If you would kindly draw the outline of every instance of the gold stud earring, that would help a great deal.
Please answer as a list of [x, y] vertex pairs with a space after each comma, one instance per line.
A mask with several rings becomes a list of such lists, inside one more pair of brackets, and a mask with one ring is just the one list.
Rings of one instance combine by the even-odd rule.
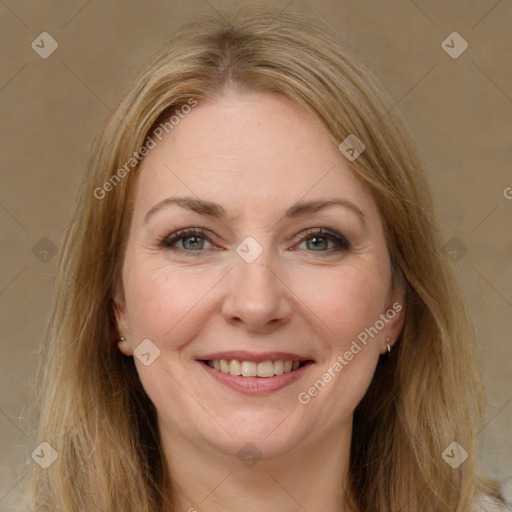
[[386, 344], [388, 352], [388, 356], [389, 355], [391, 351], [391, 347], [390, 347], [389, 343], [391, 340], [391, 338], [389, 337], [387, 337], [386, 340], [387, 343]]

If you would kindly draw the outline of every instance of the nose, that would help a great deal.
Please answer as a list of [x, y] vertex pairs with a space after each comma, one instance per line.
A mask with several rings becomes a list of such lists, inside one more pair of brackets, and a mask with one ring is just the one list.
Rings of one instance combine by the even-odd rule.
[[222, 313], [227, 322], [252, 332], [257, 332], [267, 334], [275, 330], [290, 320], [293, 310], [291, 297], [293, 293], [287, 285], [283, 269], [268, 256], [268, 251], [264, 251], [255, 262], [249, 263], [237, 256], [234, 261], [234, 267], [228, 275], [229, 283], [229, 291], [224, 300], [222, 308]]

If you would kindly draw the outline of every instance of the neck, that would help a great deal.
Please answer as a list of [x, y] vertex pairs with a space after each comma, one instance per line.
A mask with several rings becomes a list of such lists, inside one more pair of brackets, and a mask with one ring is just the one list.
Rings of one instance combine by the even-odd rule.
[[257, 456], [248, 449], [248, 457], [242, 460], [236, 456], [229, 455], [211, 446], [205, 445], [180, 437], [178, 433], [166, 429], [165, 425], [160, 425], [160, 434], [168, 471], [170, 501], [173, 505], [173, 510], [187, 512], [227, 512], [240, 510], [241, 506], [245, 512], [259, 512], [270, 508], [280, 512], [289, 512], [321, 510], [325, 512], [348, 512], [349, 508], [344, 503], [344, 491], [347, 487], [351, 431], [351, 418], [343, 428], [322, 439], [309, 442], [301, 442], [284, 454], [270, 458], [264, 457], [256, 462]]

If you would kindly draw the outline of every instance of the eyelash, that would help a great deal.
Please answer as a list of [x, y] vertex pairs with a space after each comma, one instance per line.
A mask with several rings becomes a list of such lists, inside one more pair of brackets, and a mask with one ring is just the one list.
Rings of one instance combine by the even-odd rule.
[[[202, 252], [202, 249], [196, 250], [187, 250], [183, 248], [173, 248], [172, 246], [179, 241], [191, 237], [195, 237], [202, 238], [212, 243], [206, 231], [201, 228], [185, 228], [165, 236], [158, 241], [158, 245], [165, 249], [176, 250], [187, 253]], [[300, 238], [299, 244], [315, 237], [327, 239], [335, 243], [338, 247], [330, 250], [320, 251], [307, 251], [310, 252], [320, 252], [329, 254], [343, 250], [347, 251], [351, 249], [351, 244], [344, 236], [322, 228], [307, 230]]]

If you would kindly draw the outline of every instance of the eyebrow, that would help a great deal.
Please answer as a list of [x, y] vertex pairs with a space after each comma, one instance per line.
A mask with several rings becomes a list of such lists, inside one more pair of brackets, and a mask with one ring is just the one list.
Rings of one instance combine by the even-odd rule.
[[[203, 215], [224, 220], [228, 218], [226, 210], [220, 205], [210, 201], [199, 199], [190, 196], [178, 197], [174, 196], [165, 199], [153, 206], [146, 214], [144, 219], [144, 223], [148, 222], [149, 218], [156, 212], [167, 206], [176, 205]], [[289, 207], [283, 216], [287, 218], [294, 218], [317, 212], [323, 209], [337, 205], [345, 208], [357, 215], [364, 224], [366, 219], [364, 213], [354, 203], [342, 198], [332, 198], [328, 199], [307, 201], [300, 201]]]

